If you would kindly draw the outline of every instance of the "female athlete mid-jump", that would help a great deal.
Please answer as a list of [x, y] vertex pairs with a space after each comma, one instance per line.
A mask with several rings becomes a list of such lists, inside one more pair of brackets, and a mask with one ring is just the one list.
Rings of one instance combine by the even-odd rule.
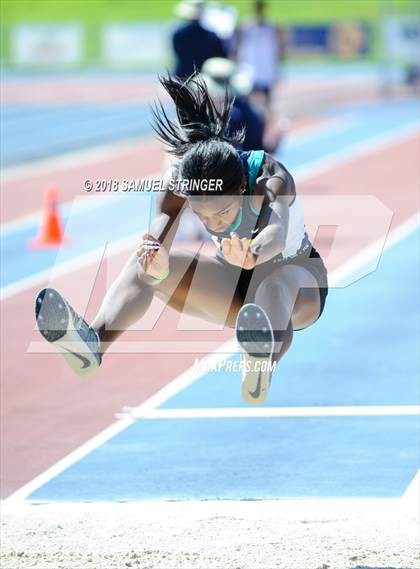
[[[227, 98], [222, 108], [216, 108], [203, 82], [195, 75], [184, 82], [168, 76], [160, 78], [161, 83], [175, 104], [177, 120], [169, 119], [161, 104], [154, 109], [155, 130], [175, 159], [165, 174], [157, 202], [157, 212], [147, 232], [106, 295], [94, 321], [89, 326], [56, 290], [49, 288], [41, 290], [36, 299], [36, 318], [41, 334], [61, 352], [74, 371], [82, 376], [92, 375], [99, 367], [105, 350], [117, 337], [145, 314], [155, 295], [175, 309], [209, 321], [224, 324], [235, 329], [242, 356], [242, 397], [249, 403], [262, 403], [265, 399], [270, 385], [272, 364], [280, 359], [291, 346], [294, 330], [301, 330], [313, 324], [322, 313], [328, 291], [327, 274], [323, 261], [311, 244], [305, 229], [302, 206], [292, 177], [285, 167], [263, 151], [244, 152], [237, 149], [244, 132], [226, 136], [230, 105]], [[212, 257], [175, 248], [172, 244], [178, 227], [182, 223], [181, 212], [189, 206], [199, 218], [217, 246], [216, 256]]]

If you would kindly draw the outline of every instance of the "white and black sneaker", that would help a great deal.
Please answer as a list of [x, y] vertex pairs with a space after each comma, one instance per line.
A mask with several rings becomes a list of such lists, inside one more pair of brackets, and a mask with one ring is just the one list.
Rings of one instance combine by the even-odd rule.
[[95, 374], [101, 363], [101, 355], [99, 351], [100, 342], [97, 332], [92, 328], [85, 321], [55, 289], [45, 288], [38, 293], [35, 305], [35, 313], [37, 325], [42, 335], [48, 342], [52, 343], [63, 356], [72, 369], [81, 377], [88, 377]]
[[250, 303], [243, 306], [238, 313], [236, 323], [236, 338], [241, 348], [242, 366], [242, 396], [245, 402], [252, 404], [260, 404], [264, 402], [267, 396], [271, 381], [272, 369], [272, 355], [274, 347], [274, 336], [271, 323], [265, 311], [255, 303]]

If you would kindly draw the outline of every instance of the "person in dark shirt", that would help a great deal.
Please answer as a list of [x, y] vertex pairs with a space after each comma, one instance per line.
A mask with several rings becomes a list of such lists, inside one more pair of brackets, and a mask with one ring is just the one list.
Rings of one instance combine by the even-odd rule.
[[186, 0], [177, 6], [177, 14], [189, 21], [179, 26], [175, 31], [172, 38], [172, 44], [176, 58], [175, 75], [181, 78], [186, 78], [192, 74], [195, 70], [200, 71], [205, 61], [210, 58], [215, 57], [226, 57], [227, 55], [225, 47], [219, 37], [213, 32], [204, 28], [200, 23], [200, 19], [204, 6], [204, 1], [200, 0]]
[[229, 135], [245, 126], [245, 136], [241, 146], [244, 151], [262, 149], [264, 149], [263, 137], [265, 125], [263, 118], [257, 113], [251, 105], [246, 97], [240, 96], [236, 96], [231, 109], [228, 131]]

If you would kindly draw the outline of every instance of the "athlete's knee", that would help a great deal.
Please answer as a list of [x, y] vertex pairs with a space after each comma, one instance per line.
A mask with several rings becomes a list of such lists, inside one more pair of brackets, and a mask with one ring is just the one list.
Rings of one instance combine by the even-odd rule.
[[289, 296], [289, 289], [287, 284], [281, 281], [278, 277], [274, 277], [270, 275], [265, 278], [258, 286], [256, 292], [256, 298], [269, 295], [270, 296], [275, 295], [281, 297]]

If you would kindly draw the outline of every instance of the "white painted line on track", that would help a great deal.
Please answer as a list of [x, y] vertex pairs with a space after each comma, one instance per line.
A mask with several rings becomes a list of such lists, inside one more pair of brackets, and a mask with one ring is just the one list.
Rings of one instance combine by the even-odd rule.
[[235, 408], [198, 408], [154, 409], [148, 410], [142, 407], [128, 412], [130, 417], [142, 419], [208, 419], [231, 418], [246, 418], [307, 417], [320, 417], [395, 416], [420, 416], [420, 406], [404, 405], [400, 406], [331, 406], [309, 407], [257, 407]]

